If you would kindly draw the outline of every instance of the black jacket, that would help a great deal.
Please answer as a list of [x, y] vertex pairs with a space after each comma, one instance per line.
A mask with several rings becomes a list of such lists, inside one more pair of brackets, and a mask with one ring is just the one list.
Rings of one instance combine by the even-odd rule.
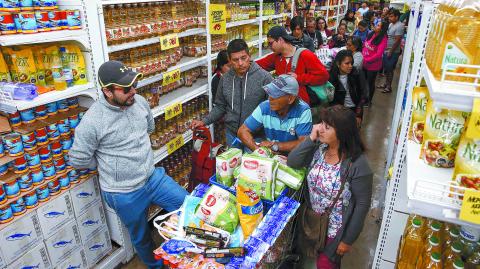
[[305, 48], [313, 52], [315, 52], [315, 49], [313, 39], [308, 36], [309, 35], [303, 34], [302, 38], [300, 39], [295, 39], [293, 43], [294, 46], [301, 48]]
[[[348, 76], [349, 92], [352, 100], [355, 105], [355, 112], [357, 117], [363, 117], [363, 106], [366, 101], [366, 95], [368, 91], [367, 84], [363, 71], [353, 68], [352, 72]], [[339, 76], [331, 73], [330, 74], [329, 82], [335, 87], [334, 100], [329, 104], [334, 105], [339, 104], [344, 106], [344, 102], [346, 94], [346, 89], [340, 81]]]
[[346, 45], [347, 40], [346, 35], [343, 35], [343, 38], [341, 39], [338, 38], [338, 34], [335, 34], [332, 38], [329, 44], [329, 47], [332, 48], [338, 48], [345, 47]]
[[314, 44], [314, 48], [315, 50], [319, 49], [320, 45], [324, 44], [323, 43], [323, 41], [322, 34], [317, 30], [314, 31], [316, 32], [312, 34], [305, 30], [303, 34], [309, 37], [313, 40]]

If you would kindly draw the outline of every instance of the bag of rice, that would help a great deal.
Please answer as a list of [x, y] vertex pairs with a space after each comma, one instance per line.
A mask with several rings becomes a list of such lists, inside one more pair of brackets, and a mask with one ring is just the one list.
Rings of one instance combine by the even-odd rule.
[[84, 56], [80, 49], [77, 45], [65, 45], [66, 53], [67, 57], [64, 57], [65, 60], [67, 60], [69, 66], [72, 67], [73, 81], [74, 85], [82, 85], [88, 82], [87, 78], [86, 67]]
[[412, 116], [411, 123], [408, 135], [409, 139], [419, 144], [423, 143], [423, 134], [426, 116], [426, 112], [427, 102], [429, 98], [428, 87], [414, 87], [412, 94]]
[[448, 168], [454, 167], [455, 156], [461, 135], [469, 113], [445, 109], [436, 109], [432, 100], [427, 102], [427, 111], [422, 148], [420, 158], [424, 160], [427, 164], [435, 167]]
[[276, 181], [280, 181], [292, 189], [299, 190], [305, 177], [306, 173], [306, 169], [293, 169], [287, 165], [287, 157], [279, 155], [277, 155], [273, 158], [278, 162], [278, 168], [275, 177]]
[[0, 51], [0, 82], [10, 82], [11, 80], [10, 72], [6, 62], [5, 61], [2, 53]]
[[274, 199], [275, 175], [277, 164], [275, 160], [268, 158], [261, 157], [254, 154], [245, 154], [242, 158], [242, 162], [240, 170], [240, 174], [237, 183], [242, 186], [253, 189], [262, 199], [273, 201]]
[[261, 157], [268, 158], [272, 158], [274, 154], [273, 153], [271, 149], [266, 147], [261, 147], [257, 149], [252, 153], [254, 154]]
[[[461, 186], [478, 190], [480, 190], [480, 125], [477, 125], [480, 120], [480, 108], [478, 112], [474, 109], [468, 123], [466, 132], [462, 136], [458, 148], [455, 160], [455, 165], [453, 179], [457, 186]], [[480, 106], [480, 100], [475, 102]]]
[[252, 189], [239, 185], [237, 188], [237, 208], [239, 216], [240, 223], [242, 227], [244, 238], [248, 238], [253, 232], [263, 218], [263, 204], [258, 195]]
[[231, 148], [216, 157], [216, 178], [217, 182], [229, 187], [232, 186], [234, 177], [234, 169], [241, 165], [242, 150], [235, 148]]
[[238, 224], [239, 220], [236, 204], [236, 197], [228, 191], [214, 185], [212, 185], [203, 198], [195, 212], [196, 216], [203, 220], [208, 224], [232, 233]]

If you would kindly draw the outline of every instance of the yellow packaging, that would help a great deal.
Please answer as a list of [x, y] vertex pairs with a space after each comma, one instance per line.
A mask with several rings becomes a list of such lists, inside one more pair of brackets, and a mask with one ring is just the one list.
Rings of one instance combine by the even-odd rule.
[[237, 188], [237, 209], [241, 226], [243, 231], [244, 237], [245, 238], [249, 237], [263, 218], [263, 206], [262, 202], [258, 196], [253, 189], [248, 188], [238, 185]]
[[37, 71], [37, 81], [36, 85], [44, 87], [47, 86], [45, 79], [45, 69], [42, 58], [43, 56], [40, 52], [39, 47], [36, 46], [32, 48], [33, 53], [33, 57], [34, 61]]
[[469, 113], [445, 109], [436, 109], [432, 100], [427, 101], [427, 109], [425, 126], [423, 135], [424, 137], [420, 158], [424, 160], [429, 165], [436, 167], [449, 168], [454, 167], [455, 156], [461, 135], [463, 132], [466, 121], [469, 115]]
[[82, 85], [88, 83], [87, 79], [86, 66], [83, 54], [78, 46], [74, 45], [66, 45], [63, 47], [65, 47], [68, 57], [64, 57], [64, 59], [67, 59], [69, 67], [73, 68], [72, 69], [73, 78], [74, 82], [74, 85]]
[[426, 110], [427, 102], [429, 98], [428, 88], [424, 87], [414, 87], [412, 94], [412, 116], [411, 123], [408, 135], [409, 139], [419, 144], [423, 143], [423, 134], [426, 116]]
[[28, 83], [37, 84], [37, 71], [34, 60], [33, 54], [31, 49], [25, 48], [26, 49], [21, 49], [17, 51], [13, 51], [12, 55], [12, 62], [17, 73], [13, 76], [13, 80], [23, 83]]
[[[46, 85], [49, 87], [54, 87], [53, 73], [51, 68], [52, 64], [52, 59], [51, 55], [48, 54], [47, 49], [49, 47], [39, 46], [37, 47], [37, 51], [38, 55], [41, 57], [40, 59], [44, 68], [45, 78]], [[55, 48], [59, 48], [55, 46], [51, 46], [51, 48]]]
[[8, 69], [10, 72], [10, 79], [13, 80], [13, 79], [16, 75], [16, 69], [12, 61], [12, 55], [14, 52], [14, 50], [8, 47], [3, 47], [2, 49], [1, 47], [3, 58], [6, 64]]
[[480, 100], [475, 100], [473, 111], [467, 126], [467, 131], [462, 136], [459, 144], [455, 161], [455, 166], [453, 179], [456, 184], [457, 185], [478, 190], [480, 190], [480, 123]]
[[0, 51], [0, 81], [5, 82], [9, 82], [11, 81], [11, 77], [10, 74], [9, 69], [6, 62], [5, 61], [2, 53]]

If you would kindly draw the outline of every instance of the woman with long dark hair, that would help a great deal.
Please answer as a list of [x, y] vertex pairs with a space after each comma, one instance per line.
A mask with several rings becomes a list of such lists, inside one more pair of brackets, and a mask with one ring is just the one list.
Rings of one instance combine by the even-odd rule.
[[318, 17], [316, 20], [316, 23], [317, 29], [320, 33], [322, 36], [323, 44], [321, 45], [327, 45], [328, 41], [331, 37], [332, 35], [332, 31], [328, 29], [326, 20], [322, 17]]
[[346, 26], [346, 31], [347, 35], [352, 35], [355, 30], [355, 13], [350, 9], [348, 9], [346, 13], [344, 18], [340, 21], [340, 24], [345, 24]]
[[350, 109], [355, 112], [358, 125], [360, 126], [363, 115], [363, 105], [365, 104], [367, 97], [367, 84], [362, 70], [353, 67], [354, 61], [352, 52], [348, 50], [341, 50], [336, 56], [331, 68], [329, 82], [335, 87], [335, 91], [333, 101], [329, 104], [334, 105], [342, 105]]
[[363, 65], [363, 64], [362, 47], [363, 49], [362, 41], [359, 37], [355, 36], [352, 36], [347, 38], [347, 49], [351, 51], [353, 55], [353, 61], [354, 59], [353, 65], [356, 69], [361, 70]]
[[384, 52], [387, 46], [387, 33], [389, 25], [387, 21], [379, 21], [376, 25], [373, 32], [368, 35], [363, 47], [362, 53], [363, 57], [363, 68], [369, 88], [368, 103], [370, 106], [375, 92], [376, 86], [375, 82], [378, 73], [382, 68], [382, 61]]
[[230, 66], [229, 64], [227, 52], [226, 50], [223, 50], [218, 53], [217, 58], [217, 62], [215, 70], [214, 70], [211, 82], [212, 97], [215, 98], [217, 90], [217, 89], [221, 76], [230, 70]]
[[[293, 168], [301, 168], [306, 167], [310, 169], [306, 178], [306, 198], [300, 210], [296, 242], [295, 247], [302, 255], [301, 262], [308, 265], [312, 259], [316, 259], [317, 268], [326, 269], [340, 268], [341, 258], [351, 250], [362, 229], [371, 202], [373, 174], [364, 153], [365, 149], [355, 119], [355, 114], [351, 110], [339, 105], [321, 110], [320, 115], [320, 123], [313, 126], [311, 134], [289, 154], [287, 164]], [[328, 230], [317, 230], [309, 225], [320, 225], [315, 220], [323, 213], [328, 213]], [[319, 249], [311, 249], [316, 246], [314, 238], [320, 238], [311, 231], [317, 231], [318, 235], [326, 235], [326, 244], [318, 256]]]

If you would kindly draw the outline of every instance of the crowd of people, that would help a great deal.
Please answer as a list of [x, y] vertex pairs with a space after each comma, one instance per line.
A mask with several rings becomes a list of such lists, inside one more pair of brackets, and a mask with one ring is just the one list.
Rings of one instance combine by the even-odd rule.
[[[307, 194], [301, 210], [296, 248], [302, 256], [302, 268], [338, 268], [343, 255], [349, 252], [360, 233], [370, 205], [373, 175], [364, 153], [365, 149], [360, 134], [364, 108], [371, 105], [376, 86], [375, 82], [378, 74], [383, 73], [387, 79], [382, 92], [387, 93], [392, 91], [393, 72], [401, 52], [401, 42], [404, 30], [399, 11], [386, 9], [378, 16], [364, 4], [355, 12], [349, 9], [334, 33], [328, 29], [326, 19], [309, 16], [306, 21], [298, 16], [291, 19], [288, 27], [276, 26], [268, 31], [267, 40], [272, 53], [253, 62], [246, 42], [241, 39], [231, 40], [226, 50], [219, 53], [212, 83], [214, 107], [206, 117], [192, 122], [191, 129], [225, 120], [227, 146], [239, 147], [248, 152], [264, 146], [275, 152], [288, 156], [288, 165], [294, 168], [309, 168], [304, 187]], [[75, 141], [70, 152], [70, 160], [75, 168], [98, 166], [102, 193], [107, 204], [115, 210], [126, 227], [139, 256], [151, 268], [161, 267], [161, 261], [155, 261], [152, 254], [153, 244], [148, 229], [146, 210], [152, 202], [171, 212], [179, 207], [187, 194], [162, 168], [155, 168], [148, 134], [154, 131], [154, 118], [145, 99], [136, 94], [135, 84], [143, 76], [117, 61], [108, 61], [100, 66], [98, 75], [103, 94], [85, 115], [75, 134]], [[325, 214], [328, 218], [326, 245], [317, 247], [315, 234], [307, 234], [308, 225], [316, 222], [311, 220]], [[329, 71], [314, 52], [324, 48], [340, 48]]]

